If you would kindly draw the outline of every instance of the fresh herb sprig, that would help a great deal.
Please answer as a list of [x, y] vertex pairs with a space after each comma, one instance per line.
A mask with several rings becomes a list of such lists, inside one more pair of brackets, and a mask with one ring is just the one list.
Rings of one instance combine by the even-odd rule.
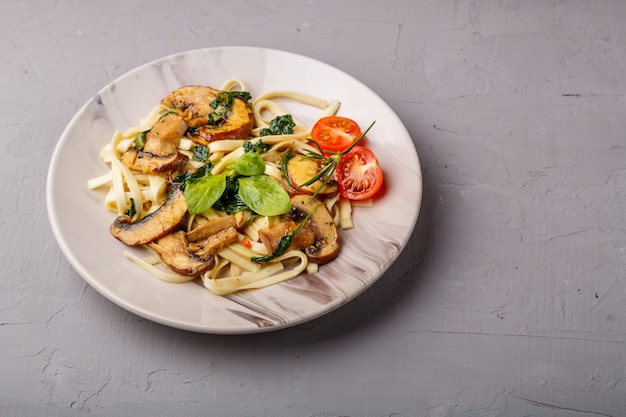
[[130, 205], [129, 209], [124, 212], [125, 215], [129, 217], [133, 217], [135, 216], [137, 212], [136, 209], [134, 197], [133, 199], [131, 196], [130, 201]]
[[323, 151], [318, 143], [312, 139], [308, 139], [319, 152], [310, 151], [312, 150], [306, 149], [304, 158], [319, 160], [322, 168], [316, 175], [301, 185], [301, 187], [307, 186], [312, 184], [319, 180], [323, 179], [322, 184], [313, 196], [313, 197], [330, 182], [337, 167], [342, 157], [353, 149], [365, 136], [376, 122], [374, 121], [369, 126], [349, 147], [342, 151]]
[[173, 182], [180, 184], [179, 187], [181, 191], [185, 190], [186, 186], [190, 181], [194, 181], [205, 176], [210, 173], [210, 171], [213, 167], [213, 163], [209, 161], [208, 163], [199, 167], [195, 172], [188, 171], [174, 178]]
[[250, 257], [251, 261], [255, 262], [266, 263], [282, 255], [286, 252], [295, 236], [299, 233], [304, 226], [310, 219], [316, 211], [323, 203], [319, 203], [311, 210], [303, 220], [293, 231], [286, 235], [281, 237], [273, 252], [269, 255], [257, 257]]

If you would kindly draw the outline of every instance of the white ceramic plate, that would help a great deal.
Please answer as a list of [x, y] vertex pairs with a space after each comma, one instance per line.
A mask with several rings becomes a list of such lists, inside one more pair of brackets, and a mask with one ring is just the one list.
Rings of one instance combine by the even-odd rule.
[[[166, 57], [136, 68], [111, 83], [85, 104], [71, 121], [58, 142], [50, 164], [47, 186], [47, 203], [50, 222], [59, 246], [75, 270], [94, 288], [109, 300], [142, 317], [165, 325], [197, 332], [231, 334], [262, 332], [292, 326], [320, 316], [348, 302], [375, 282], [396, 259], [408, 241], [417, 220], [422, 196], [422, 181], [418, 157], [411, 139], [401, 121], [381, 98], [359, 81], [331, 66], [309, 58], [281, 51], [247, 47], [223, 47], [190, 51]], [[376, 153], [385, 175], [386, 193], [370, 208], [357, 208], [354, 213], [355, 229], [342, 233], [343, 248], [338, 258], [313, 275], [304, 275], [274, 286], [223, 297], [215, 296], [198, 283], [168, 284], [151, 276], [123, 257], [123, 251], [130, 249], [109, 235], [109, 227], [115, 216], [103, 207], [103, 194], [87, 190], [87, 180], [107, 172], [99, 157], [99, 151], [117, 129], [123, 130], [136, 125], [169, 92], [183, 85], [198, 84], [218, 87], [231, 77], [245, 81], [254, 97], [271, 90], [292, 90], [306, 93], [328, 100], [336, 99], [342, 102], [339, 114], [352, 118], [365, 127], [375, 120], [376, 124], [368, 135], [368, 145]], [[300, 108], [293, 111], [303, 122], [312, 122], [318, 113], [304, 114]]]

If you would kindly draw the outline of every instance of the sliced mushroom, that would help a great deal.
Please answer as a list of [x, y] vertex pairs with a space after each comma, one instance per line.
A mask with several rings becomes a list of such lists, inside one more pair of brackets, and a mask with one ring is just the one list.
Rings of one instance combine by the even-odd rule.
[[332, 216], [325, 205], [321, 204], [315, 199], [311, 200], [311, 196], [306, 194], [298, 194], [291, 197], [292, 207], [292, 211], [296, 212], [297, 217], [305, 217], [314, 210], [306, 227], [309, 231], [315, 235], [315, 240], [313, 244], [305, 248], [304, 250], [310, 262], [314, 263], [323, 264], [328, 262], [335, 258], [340, 252], [340, 237]]
[[184, 195], [180, 190], [177, 185], [173, 185], [170, 195], [164, 204], [153, 213], [137, 222], [133, 223], [131, 217], [125, 215], [117, 217], [110, 228], [110, 232], [114, 237], [128, 245], [135, 246], [145, 244], [160, 238], [172, 231], [184, 218], [187, 211], [187, 206]]
[[292, 233], [305, 218], [310, 214], [309, 220], [292, 239], [289, 249], [303, 250], [310, 262], [321, 264], [329, 262], [337, 256], [340, 250], [340, 238], [333, 219], [327, 208], [316, 199], [311, 200], [311, 196], [307, 194], [298, 194], [291, 197], [292, 211], [286, 216], [286, 220], [259, 231], [261, 241], [271, 254], [275, 250], [281, 238]]
[[198, 138], [207, 143], [218, 140], [229, 139], [245, 139], [250, 137], [255, 121], [252, 111], [247, 103], [243, 99], [235, 98], [228, 117], [223, 124], [216, 127], [207, 125], [198, 128]]
[[323, 180], [318, 180], [311, 184], [303, 187], [303, 185], [318, 174], [322, 168], [318, 160], [310, 159], [299, 155], [291, 158], [287, 163], [287, 171], [289, 180], [296, 191], [311, 194], [316, 193], [321, 196], [327, 196], [336, 195], [338, 188], [336, 181], [331, 181], [324, 185]]
[[221, 91], [207, 86], [184, 86], [172, 92], [162, 100], [162, 104], [173, 109], [187, 122], [190, 127], [197, 128], [198, 135], [190, 135], [191, 139], [200, 144], [205, 145], [212, 141], [224, 139], [243, 139], [249, 137], [254, 126], [254, 117], [249, 105], [243, 100], [235, 97], [228, 116], [224, 122], [218, 126], [208, 126], [208, 115], [213, 112], [212, 103]]
[[221, 249], [238, 240], [238, 235], [237, 230], [233, 227], [229, 227], [219, 231], [214, 234], [209, 236], [204, 240], [200, 242], [190, 244], [190, 248], [196, 256], [204, 257], [214, 255], [220, 251]]
[[[269, 252], [267, 253], [273, 253], [282, 237], [286, 236], [294, 231], [298, 225], [295, 221], [291, 220], [281, 222], [277, 223], [265, 229], [259, 230], [259, 236], [261, 241]], [[303, 250], [308, 247], [314, 245], [316, 241], [316, 236], [311, 229], [305, 226], [294, 236], [288, 249], [291, 250]]]
[[121, 155], [121, 162], [129, 168], [135, 170], [143, 172], [145, 174], [165, 174], [173, 172], [186, 165], [189, 159], [187, 156], [179, 152], [176, 152], [170, 155], [165, 156], [161, 156], [142, 151], [130, 150]]
[[166, 265], [175, 272], [187, 276], [198, 276], [205, 272], [213, 266], [215, 262], [213, 256], [208, 256], [202, 257], [190, 252], [188, 248], [188, 243], [184, 231], [178, 231], [166, 235], [153, 242], [148, 243], [148, 246], [155, 251]]
[[143, 151], [154, 155], [163, 156], [169, 156], [177, 152], [180, 141], [187, 131], [188, 125], [182, 117], [177, 114], [170, 112], [161, 117], [158, 122], [154, 125], [146, 135], [146, 140]]
[[197, 242], [208, 238], [208, 237], [228, 228], [237, 226], [235, 215], [227, 215], [229, 216], [219, 217], [206, 221], [187, 233], [187, 239], [191, 242]]
[[173, 91], [161, 101], [162, 104], [173, 109], [192, 127], [198, 127], [206, 124], [208, 115], [214, 110], [209, 105], [216, 97], [220, 90], [205, 86], [185, 86]]

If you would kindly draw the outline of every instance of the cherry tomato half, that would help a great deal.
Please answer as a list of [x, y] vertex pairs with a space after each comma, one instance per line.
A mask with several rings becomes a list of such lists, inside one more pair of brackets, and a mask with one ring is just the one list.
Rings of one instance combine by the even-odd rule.
[[321, 149], [325, 151], [342, 151], [346, 149], [361, 136], [362, 132], [359, 126], [355, 121], [348, 118], [337, 116], [328, 116], [318, 120], [314, 126], [311, 133], [311, 138], [320, 145]]
[[341, 159], [337, 166], [335, 173], [337, 182], [339, 183], [339, 190], [342, 197], [354, 200], [363, 200], [373, 197], [380, 189], [383, 183], [383, 174], [377, 159], [372, 151], [366, 147], [357, 145], [344, 155], [342, 155]]

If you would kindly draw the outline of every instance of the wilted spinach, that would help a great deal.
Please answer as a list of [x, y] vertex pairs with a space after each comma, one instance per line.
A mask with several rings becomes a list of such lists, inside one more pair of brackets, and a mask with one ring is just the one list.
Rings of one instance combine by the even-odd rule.
[[249, 140], [244, 141], [242, 147], [243, 145], [244, 150], [246, 153], [255, 152], [260, 154], [261, 153], [265, 152], [271, 148], [271, 145], [265, 144], [262, 141], [262, 139], [259, 139], [256, 143], [252, 143], [252, 142], [253, 141]]
[[216, 98], [210, 103], [210, 107], [214, 110], [208, 114], [207, 120], [207, 124], [211, 126], [220, 126], [227, 118], [235, 98], [239, 98], [245, 101], [250, 106], [249, 100], [251, 100], [251, 96], [249, 92], [241, 91], [224, 91], [217, 94]]
[[277, 135], [292, 134], [295, 126], [295, 122], [290, 114], [278, 116], [271, 121], [268, 128], [262, 129], [259, 133], [260, 136]]
[[179, 186], [181, 192], [185, 190], [186, 186], [189, 181], [203, 177], [213, 168], [213, 164], [210, 162], [200, 167], [194, 172], [188, 171], [174, 178], [173, 182], [181, 184]]
[[199, 145], [193, 147], [193, 152], [192, 156], [195, 161], [201, 162], [205, 162], [208, 160], [209, 156], [209, 150], [208, 146], [203, 146]]

